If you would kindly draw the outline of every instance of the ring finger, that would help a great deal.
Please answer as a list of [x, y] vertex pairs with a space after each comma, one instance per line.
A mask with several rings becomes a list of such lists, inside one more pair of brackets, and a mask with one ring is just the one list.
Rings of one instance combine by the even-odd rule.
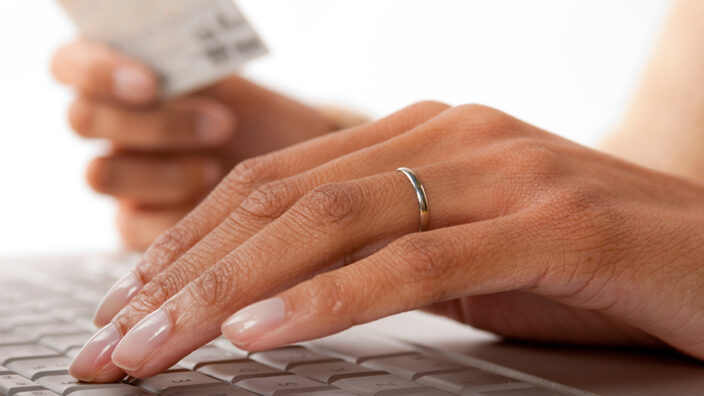
[[[283, 215], [229, 254], [170, 299], [158, 310], [133, 327], [117, 347], [112, 355], [113, 362], [131, 375], [148, 376], [160, 371], [197, 347], [218, 335], [220, 323], [232, 312], [250, 303], [270, 296], [334, 265], [351, 261], [371, 245], [418, 230], [419, 211], [414, 192], [405, 176], [396, 171], [351, 181], [331, 184], [317, 188], [300, 200]], [[472, 219], [482, 219], [493, 205], [491, 188], [479, 189], [459, 186], [492, 186], [493, 174], [457, 174], [455, 164], [445, 163], [418, 168], [418, 175], [424, 181], [432, 203], [431, 227], [442, 228]], [[158, 330], [159, 337], [153, 337]]]

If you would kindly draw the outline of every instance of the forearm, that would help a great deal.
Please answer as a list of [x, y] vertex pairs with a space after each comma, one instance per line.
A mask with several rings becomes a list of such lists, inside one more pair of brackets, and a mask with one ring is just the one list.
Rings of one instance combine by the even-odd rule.
[[614, 132], [605, 139], [601, 146], [606, 151], [649, 167], [681, 175], [704, 183], [704, 22], [704, 0], [676, 0], [668, 17], [640, 82], [621, 122]]

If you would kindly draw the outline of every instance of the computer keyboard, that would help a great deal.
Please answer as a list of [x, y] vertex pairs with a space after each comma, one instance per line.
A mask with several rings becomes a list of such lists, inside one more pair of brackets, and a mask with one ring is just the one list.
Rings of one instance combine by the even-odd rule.
[[265, 352], [251, 353], [240, 350], [223, 338], [216, 339], [192, 353], [164, 373], [145, 379], [127, 378], [116, 384], [94, 384], [80, 383], [69, 376], [67, 371], [72, 359], [96, 329], [91, 322], [96, 302], [126, 268], [130, 260], [118, 257], [49, 264], [16, 264], [10, 274], [0, 279], [0, 395], [23, 396], [127, 396], [150, 395], [181, 396], [298, 395], [325, 396], [362, 395], [423, 395], [550, 396], [579, 394], [556, 386], [552, 387], [493, 371], [482, 367], [453, 360], [398, 340], [372, 333], [346, 333]]

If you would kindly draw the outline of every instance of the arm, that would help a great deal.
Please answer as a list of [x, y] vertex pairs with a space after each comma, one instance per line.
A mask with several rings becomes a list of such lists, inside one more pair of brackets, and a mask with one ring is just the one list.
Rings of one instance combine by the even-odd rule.
[[605, 151], [645, 166], [663, 171], [680, 175], [704, 184], [704, 86], [704, 2], [697, 0], [676, 0], [653, 51], [651, 58], [646, 67], [643, 76], [619, 125], [602, 143], [601, 148]]

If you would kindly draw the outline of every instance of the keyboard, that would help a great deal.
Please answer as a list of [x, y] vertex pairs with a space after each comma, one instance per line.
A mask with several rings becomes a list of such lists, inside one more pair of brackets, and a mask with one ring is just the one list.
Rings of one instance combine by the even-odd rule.
[[93, 312], [104, 293], [134, 262], [134, 257], [118, 255], [33, 261], [13, 260], [0, 265], [0, 395], [21, 396], [130, 396], [153, 395], [176, 396], [304, 395], [319, 396], [372, 395], [380, 396], [409, 395], [541, 396], [583, 395], [587, 393], [474, 359], [461, 361], [433, 350], [369, 331], [349, 331], [325, 338], [264, 352], [250, 353], [236, 348], [224, 338], [218, 338], [190, 354], [173, 367], [158, 375], [143, 379], [127, 377], [117, 384], [82, 384], [67, 374], [72, 359], [96, 329], [92, 323]]

